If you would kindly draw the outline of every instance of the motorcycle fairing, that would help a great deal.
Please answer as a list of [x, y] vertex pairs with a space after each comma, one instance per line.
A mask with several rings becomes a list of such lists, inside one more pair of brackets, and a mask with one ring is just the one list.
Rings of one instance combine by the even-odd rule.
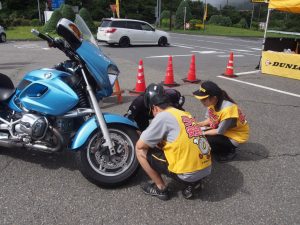
[[25, 76], [23, 80], [26, 80], [26, 85], [21, 87], [19, 86], [17, 89], [16, 96], [13, 97], [9, 104], [12, 109], [19, 109], [18, 104], [18, 100], [26, 109], [39, 112], [48, 115], [58, 116], [63, 114], [67, 112], [77, 105], [79, 99], [77, 95], [61, 78], [65, 76], [70, 76], [70, 74], [60, 71], [52, 69], [41, 69], [32, 71]]
[[[76, 150], [83, 146], [93, 132], [99, 127], [98, 122], [97, 122], [95, 117], [92, 117], [83, 124], [77, 132], [73, 140], [71, 148], [72, 150]], [[105, 120], [107, 124], [115, 123], [124, 124], [135, 128], [138, 129], [136, 123], [132, 121], [127, 118], [117, 114], [105, 113], [103, 113], [104, 117]]]
[[107, 75], [107, 70], [109, 65], [114, 64], [110, 59], [105, 56], [99, 48], [97, 48], [91, 43], [87, 41], [83, 41], [81, 45], [76, 51], [79, 56], [84, 60], [93, 77], [101, 89], [96, 93], [97, 97], [98, 98], [103, 97], [107, 97], [111, 95], [113, 91], [112, 86], [109, 79]]

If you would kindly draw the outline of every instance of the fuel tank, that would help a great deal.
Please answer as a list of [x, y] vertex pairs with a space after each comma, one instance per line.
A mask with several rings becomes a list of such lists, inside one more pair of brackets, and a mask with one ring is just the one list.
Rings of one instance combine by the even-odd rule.
[[62, 115], [76, 106], [79, 100], [77, 94], [73, 90], [64, 80], [67, 77], [72, 75], [68, 73], [61, 71], [53, 69], [40, 69], [29, 72], [25, 75], [23, 79], [18, 86], [16, 93], [9, 104], [12, 109], [20, 108], [19, 105], [23, 106], [28, 110], [36, 111], [42, 113], [46, 115], [50, 115], [57, 116]]

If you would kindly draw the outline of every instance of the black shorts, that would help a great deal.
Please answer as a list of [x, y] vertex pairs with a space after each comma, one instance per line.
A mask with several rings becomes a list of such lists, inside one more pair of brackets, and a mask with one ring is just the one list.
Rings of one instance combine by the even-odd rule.
[[147, 154], [147, 160], [150, 165], [152, 168], [153, 169], [160, 174], [164, 174], [169, 177], [181, 183], [185, 184], [190, 183], [180, 179], [175, 173], [169, 171], [168, 168], [168, 164], [164, 154], [162, 150], [157, 148], [153, 148], [149, 150]]

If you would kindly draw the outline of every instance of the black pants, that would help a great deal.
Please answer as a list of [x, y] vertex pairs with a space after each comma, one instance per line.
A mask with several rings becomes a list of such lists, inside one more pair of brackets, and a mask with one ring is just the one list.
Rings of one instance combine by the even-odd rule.
[[164, 174], [169, 177], [179, 182], [180, 183], [187, 185], [192, 185], [198, 182], [187, 182], [183, 180], [180, 179], [177, 175], [178, 174], [173, 173], [168, 170], [168, 164], [164, 154], [163, 151], [157, 148], [152, 148], [154, 149], [150, 149], [147, 154], [147, 160], [152, 168], [153, 169], [160, 174]]
[[207, 135], [206, 137], [211, 147], [212, 151], [212, 153], [216, 154], [220, 154], [225, 155], [231, 152], [237, 147], [233, 145], [229, 138], [223, 135]]

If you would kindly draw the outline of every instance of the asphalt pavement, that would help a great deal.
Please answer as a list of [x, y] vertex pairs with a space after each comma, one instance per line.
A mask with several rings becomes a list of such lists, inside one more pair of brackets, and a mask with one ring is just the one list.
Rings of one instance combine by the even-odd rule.
[[[179, 185], [169, 180], [174, 193], [171, 200], [165, 202], [158, 199], [144, 195], [140, 189], [140, 183], [148, 180], [142, 170], [125, 185], [115, 189], [104, 189], [89, 182], [81, 175], [76, 166], [73, 153], [68, 152], [52, 155], [24, 150], [0, 148], [0, 224], [164, 224], [300, 224], [300, 198], [299, 151], [300, 99], [299, 81], [281, 77], [262, 74], [255, 69], [259, 61], [261, 44], [261, 39], [215, 37], [171, 34], [172, 39], [170, 47], [138, 46], [126, 48], [110, 47], [100, 44], [104, 53], [116, 62], [121, 72], [119, 79], [121, 88], [125, 90], [122, 104], [117, 103], [116, 97], [107, 98], [102, 105], [104, 111], [124, 114], [130, 103], [135, 98], [127, 92], [135, 87], [139, 59], [143, 59], [146, 84], [161, 82], [165, 76], [169, 55], [173, 55], [173, 65], [175, 81], [181, 85], [175, 88], [187, 97], [184, 108], [200, 120], [204, 116], [205, 110], [198, 100], [192, 97], [192, 92], [198, 88], [198, 84], [185, 84], [181, 79], [186, 77], [190, 66], [191, 55], [195, 53], [197, 78], [203, 80], [211, 80], [217, 83], [238, 103], [245, 114], [250, 125], [251, 133], [249, 142], [239, 147], [238, 155], [232, 162], [222, 163], [214, 162], [212, 174], [204, 182], [204, 188], [195, 200], [185, 200], [181, 195]], [[37, 68], [50, 67], [66, 59], [62, 52], [54, 49], [49, 49], [43, 41], [27, 42], [8, 42], [0, 45], [0, 72], [9, 75], [16, 84], [26, 72]], [[220, 76], [225, 70], [231, 50], [234, 54], [234, 72], [238, 74], [238, 78], [229, 78]]]

